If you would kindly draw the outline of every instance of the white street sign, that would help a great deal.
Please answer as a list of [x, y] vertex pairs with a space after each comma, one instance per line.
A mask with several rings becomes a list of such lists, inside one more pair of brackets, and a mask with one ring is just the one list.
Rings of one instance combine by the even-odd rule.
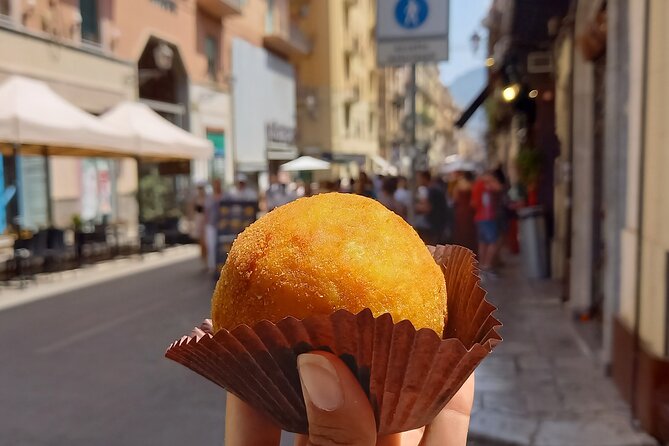
[[377, 46], [378, 62], [379, 66], [400, 65], [422, 62], [436, 62], [448, 59], [449, 4], [449, 0], [377, 0]]

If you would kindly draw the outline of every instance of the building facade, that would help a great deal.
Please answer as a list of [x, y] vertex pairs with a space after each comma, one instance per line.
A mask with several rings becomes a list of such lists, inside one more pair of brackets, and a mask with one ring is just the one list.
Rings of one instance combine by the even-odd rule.
[[[22, 75], [45, 81], [58, 93], [74, 104], [94, 114], [100, 114], [121, 101], [134, 99], [136, 95], [136, 69], [133, 64], [114, 55], [111, 28], [112, 1], [101, 1], [93, 15], [90, 10], [80, 11], [78, 2], [4, 0], [0, 5], [0, 81], [12, 75]], [[25, 156], [16, 163], [16, 178], [23, 183], [18, 201], [23, 227], [36, 229], [52, 223], [61, 226], [69, 226], [73, 215], [103, 216], [108, 215], [120, 220], [137, 221], [135, 196], [137, 177], [134, 160], [120, 160], [98, 159], [94, 161], [63, 157], [47, 159], [37, 156]], [[48, 201], [45, 169], [47, 162], [51, 172], [51, 185], [52, 215], [48, 215]], [[7, 169], [14, 168], [12, 161], [2, 162]]]
[[375, 2], [370, 0], [353, 0], [331, 1], [296, 1], [292, 6], [300, 28], [308, 35], [314, 36], [312, 51], [308, 56], [295, 61], [298, 82], [298, 147], [302, 153], [326, 158], [334, 162], [333, 174], [344, 177], [357, 175], [357, 170], [372, 167], [373, 159], [379, 152], [379, 117], [378, 113], [379, 75], [376, 67], [375, 30]]
[[[424, 167], [435, 168], [442, 164], [447, 156], [458, 153], [460, 146], [454, 124], [458, 117], [458, 111], [447, 88], [441, 83], [438, 65], [433, 63], [417, 64], [416, 71], [416, 138], [417, 146], [425, 151]], [[381, 114], [379, 133], [380, 155], [391, 164], [407, 175], [410, 166], [409, 154], [411, 123], [411, 69], [408, 65], [397, 67], [386, 67], [379, 70], [380, 79], [379, 108]]]
[[[551, 70], [554, 75], [555, 104], [554, 113], [555, 132], [560, 144], [559, 154], [549, 169], [554, 173], [554, 236], [551, 247], [554, 277], [563, 279], [565, 307], [574, 317], [576, 327], [590, 347], [600, 355], [604, 373], [609, 373], [632, 408], [632, 417], [648, 432], [664, 441], [669, 438], [669, 249], [666, 226], [669, 206], [663, 174], [669, 166], [665, 148], [667, 141], [664, 120], [667, 98], [662, 85], [668, 73], [664, 62], [669, 50], [663, 27], [669, 13], [667, 4], [660, 0], [636, 2], [631, 0], [572, 0], [566, 14], [554, 21], [549, 15], [543, 25], [552, 31]], [[526, 0], [517, 0], [506, 6], [511, 18], [522, 19], [522, 10], [529, 10]], [[509, 122], [516, 133], [518, 115], [514, 113]]]
[[[215, 159], [165, 165], [141, 163], [140, 177], [169, 173], [171, 194], [184, 199], [191, 182], [218, 176], [231, 185], [236, 170], [267, 176], [270, 164], [294, 158], [297, 154], [294, 137], [296, 131], [295, 72], [289, 59], [301, 57], [310, 51], [310, 42], [295, 25], [288, 0], [142, 0], [135, 2], [116, 0], [2, 0], [0, 4], [0, 81], [13, 73], [44, 80], [57, 92], [84, 110], [99, 116], [123, 100], [140, 100], [173, 123], [197, 135], [211, 140], [215, 148]], [[38, 228], [50, 224], [69, 226], [74, 215], [87, 219], [137, 221], [137, 166], [134, 160], [54, 158], [47, 161], [53, 173], [50, 187], [52, 215], [46, 215], [48, 200], [43, 157], [25, 157], [19, 164], [19, 177], [31, 178], [30, 186], [22, 188], [20, 200], [25, 218], [24, 227]], [[235, 138], [236, 127], [241, 135], [257, 135], [258, 141], [250, 142]], [[256, 85], [267, 85], [264, 92], [253, 90]], [[257, 65], [246, 64], [255, 53]]]

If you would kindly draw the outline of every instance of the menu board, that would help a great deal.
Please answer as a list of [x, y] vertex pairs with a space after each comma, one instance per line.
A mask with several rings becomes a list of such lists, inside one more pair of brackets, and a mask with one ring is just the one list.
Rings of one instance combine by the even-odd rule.
[[259, 208], [257, 201], [234, 200], [224, 199], [220, 201], [218, 210], [217, 229], [216, 260], [219, 271], [225, 262], [233, 241], [244, 229], [255, 221]]

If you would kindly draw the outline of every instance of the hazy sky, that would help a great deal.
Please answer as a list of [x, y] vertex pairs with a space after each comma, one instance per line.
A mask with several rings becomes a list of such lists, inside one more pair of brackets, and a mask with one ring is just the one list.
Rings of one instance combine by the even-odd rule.
[[[487, 53], [487, 33], [481, 22], [487, 14], [492, 0], [450, 0], [450, 60], [440, 64], [442, 82], [447, 86], [459, 76], [475, 68], [483, 66]], [[477, 53], [473, 54], [470, 41], [471, 36], [476, 30], [482, 39]]]

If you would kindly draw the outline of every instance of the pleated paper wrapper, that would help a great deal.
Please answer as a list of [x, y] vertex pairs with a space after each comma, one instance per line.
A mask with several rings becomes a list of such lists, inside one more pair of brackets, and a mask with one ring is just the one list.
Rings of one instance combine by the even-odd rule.
[[297, 355], [314, 350], [328, 351], [340, 357], [353, 372], [368, 396], [375, 415], [379, 435], [402, 432], [429, 424], [455, 394], [481, 361], [502, 340], [497, 331], [501, 324], [492, 314], [496, 308], [486, 300], [471, 251], [459, 246], [448, 245], [429, 248], [436, 262], [442, 266], [447, 288], [448, 320], [442, 339], [431, 329], [416, 330], [407, 319], [394, 323], [389, 313], [374, 317], [368, 308], [355, 315], [342, 309], [330, 315], [317, 315], [301, 320], [289, 317], [275, 323], [264, 320], [251, 327], [242, 324], [230, 331], [221, 330], [214, 334], [184, 336], [169, 347], [165, 355], [222, 387], [270, 417], [284, 430], [297, 433], [308, 433], [308, 423], [296, 363]]

